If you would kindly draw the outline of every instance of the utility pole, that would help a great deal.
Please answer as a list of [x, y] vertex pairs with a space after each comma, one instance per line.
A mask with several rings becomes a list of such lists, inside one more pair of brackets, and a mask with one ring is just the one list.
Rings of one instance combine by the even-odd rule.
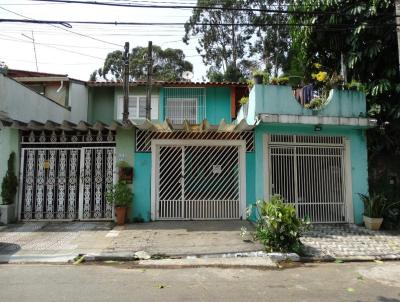
[[31, 40], [33, 44], [34, 56], [35, 58], [36, 70], [38, 73], [38, 66], [37, 57], [35, 43], [34, 34], [32, 30], [31, 33], [31, 37], [28, 36], [24, 34], [21, 35]]
[[398, 67], [400, 72], [400, 0], [396, 0], [395, 2], [395, 6], [396, 24], [397, 39], [398, 43], [398, 53], [399, 65]]
[[280, 44], [280, 28], [279, 26], [280, 18], [281, 2], [282, 1], [278, 0], [278, 11], [279, 11], [277, 15], [278, 21], [277, 19], [278, 26], [277, 24], [276, 35], [276, 39], [278, 47], [275, 52], [275, 68], [274, 75], [276, 77], [278, 77], [278, 52]]
[[124, 61], [124, 77], [123, 88], [124, 92], [123, 105], [123, 123], [127, 123], [129, 118], [129, 42], [125, 42], [123, 59]]
[[152, 76], [153, 63], [152, 54], [152, 41], [149, 41], [148, 44], [147, 64], [147, 83], [146, 87], [147, 91], [146, 98], [146, 118], [147, 120], [151, 120], [151, 96]]

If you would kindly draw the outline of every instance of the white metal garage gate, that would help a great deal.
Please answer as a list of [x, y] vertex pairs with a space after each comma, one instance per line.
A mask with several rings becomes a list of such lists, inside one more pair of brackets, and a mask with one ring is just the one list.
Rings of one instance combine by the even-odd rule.
[[345, 161], [345, 142], [343, 137], [315, 136], [271, 135], [267, 137], [267, 171], [268, 195], [280, 194], [286, 201], [295, 205], [298, 217], [309, 217], [312, 222], [319, 223], [335, 223], [348, 222], [348, 212], [346, 200]]
[[245, 141], [204, 141], [188, 140], [184, 141], [174, 140], [152, 140], [153, 168], [153, 190], [152, 215], [155, 220], [191, 220], [240, 219], [243, 215], [245, 204], [245, 189], [244, 185], [245, 161]]

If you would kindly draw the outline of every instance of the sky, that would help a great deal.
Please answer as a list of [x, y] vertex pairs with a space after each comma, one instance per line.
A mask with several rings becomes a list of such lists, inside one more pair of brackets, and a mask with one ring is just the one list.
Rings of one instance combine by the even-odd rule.
[[[12, 23], [6, 23], [0, 22], [0, 62], [4, 62], [11, 69], [19, 69], [36, 71], [35, 57], [32, 39], [32, 31], [34, 35], [39, 72], [66, 74], [70, 77], [86, 81], [94, 70], [102, 66], [108, 53], [118, 49], [123, 50], [124, 43], [128, 40], [131, 48], [137, 46], [147, 46], [149, 40], [163, 48], [179, 48], [183, 50], [187, 60], [193, 64], [194, 81], [201, 81], [206, 72], [206, 68], [196, 50], [197, 40], [193, 38], [188, 46], [181, 41], [185, 31], [183, 26], [132, 26], [98, 25], [78, 25], [72, 24], [72, 28], [68, 29], [59, 25]], [[71, 20], [124, 22], [186, 22], [191, 14], [191, 9], [158, 9], [102, 6], [92, 5], [37, 2], [26, 0], [0, 0], [0, 19], [23, 19], [19, 15], [38, 20]], [[197, 0], [137, 0], [130, 3], [149, 4], [196, 4]], [[83, 34], [103, 41], [103, 42], [81, 36], [75, 33]]]

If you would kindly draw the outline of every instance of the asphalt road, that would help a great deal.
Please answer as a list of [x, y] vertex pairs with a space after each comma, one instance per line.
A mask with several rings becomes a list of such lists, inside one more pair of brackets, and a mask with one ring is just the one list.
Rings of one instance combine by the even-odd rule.
[[0, 265], [0, 301], [14, 302], [35, 301], [45, 302], [50, 301], [225, 301], [238, 301], [363, 301], [400, 302], [400, 262], [387, 262], [385, 263], [352, 263], [310, 264], [300, 267], [277, 270], [202, 268], [174, 269], [147, 269], [133, 268], [128, 264], [118, 265], [112, 264], [94, 265]]

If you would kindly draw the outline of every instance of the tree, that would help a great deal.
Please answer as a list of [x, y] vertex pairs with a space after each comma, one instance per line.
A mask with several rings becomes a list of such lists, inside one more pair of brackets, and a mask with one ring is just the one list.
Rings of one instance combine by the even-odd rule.
[[370, 186], [372, 190], [385, 190], [381, 180], [388, 186], [389, 182], [386, 177], [392, 173], [399, 178], [400, 132], [400, 83], [397, 39], [395, 21], [395, 5], [394, 0], [322, 0], [318, 1], [310, 0], [294, 0], [291, 8], [295, 11], [307, 11], [319, 14], [296, 14], [289, 20], [293, 23], [313, 24], [313, 26], [294, 27], [291, 33], [295, 47], [299, 50], [299, 54], [305, 64], [306, 72], [309, 78], [313, 63], [317, 62], [330, 69], [339, 71], [342, 55], [348, 70], [348, 79], [356, 80], [364, 84], [367, 100], [369, 115], [377, 119], [379, 127], [369, 130], [368, 135]]
[[[191, 37], [198, 37], [199, 47], [195, 48], [202, 57], [204, 64], [209, 67], [208, 75], [213, 77], [223, 75], [223, 79], [228, 81], [232, 80], [237, 81], [243, 78], [243, 67], [240, 63], [248, 51], [253, 31], [253, 27], [247, 28], [240, 25], [249, 22], [249, 15], [246, 11], [230, 10], [226, 8], [239, 8], [249, 7], [249, 1], [245, 0], [198, 0], [197, 4], [198, 8], [193, 9], [192, 15], [185, 25], [185, 35], [183, 40], [187, 45]], [[203, 7], [211, 7], [219, 9], [208, 9]], [[212, 24], [227, 24], [217, 26]]]
[[273, 73], [276, 78], [278, 76], [279, 70], [286, 71], [289, 69], [288, 62], [288, 51], [290, 43], [289, 34], [289, 28], [286, 26], [280, 25], [288, 22], [288, 15], [280, 12], [268, 12], [265, 10], [279, 10], [286, 11], [290, 0], [253, 0], [251, 3], [251, 8], [260, 10], [251, 13], [251, 18], [252, 22], [256, 27], [255, 34], [256, 38], [252, 44], [250, 50], [251, 55], [259, 55], [265, 66], [265, 68], [269, 73]]
[[[185, 56], [182, 50], [169, 48], [163, 50], [160, 46], [153, 45], [153, 80], [176, 81], [183, 80], [182, 75], [184, 71], [193, 71], [193, 65], [189, 62], [185, 60]], [[121, 80], [123, 77], [123, 53], [119, 49], [108, 54], [102, 67], [94, 71], [90, 76], [91, 81], [96, 80], [97, 77], [102, 77], [106, 80], [110, 75], [116, 80]], [[136, 47], [132, 49], [129, 60], [130, 72], [130, 80], [145, 80], [147, 75], [147, 47]]]

